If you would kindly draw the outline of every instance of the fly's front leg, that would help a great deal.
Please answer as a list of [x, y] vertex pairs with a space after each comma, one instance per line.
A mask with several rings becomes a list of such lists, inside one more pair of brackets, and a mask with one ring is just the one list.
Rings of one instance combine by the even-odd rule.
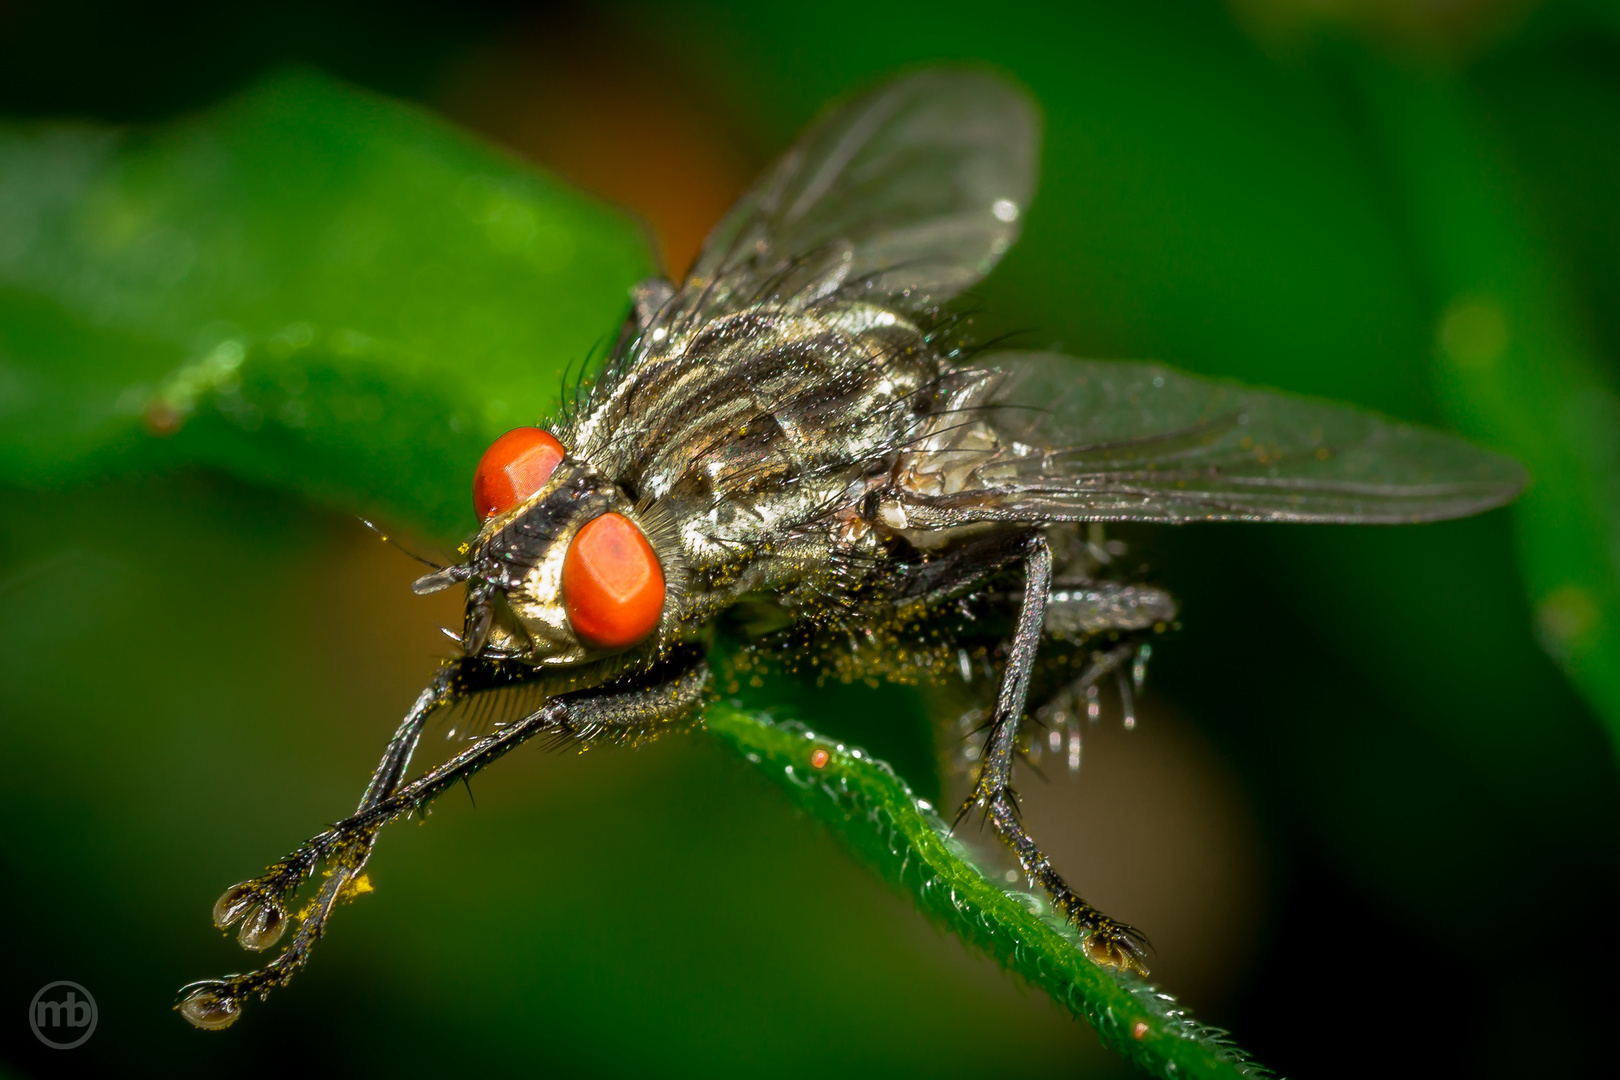
[[974, 809], [980, 809], [1015, 854], [1027, 878], [1047, 891], [1056, 909], [1087, 934], [1082, 945], [1089, 958], [1101, 965], [1145, 974], [1145, 939], [1138, 931], [1099, 912], [1081, 898], [1060, 877], [1024, 827], [1012, 785], [1012, 768], [1017, 755], [1017, 737], [1027, 698], [1031, 674], [1041, 638], [1052, 579], [1052, 554], [1043, 536], [1037, 534], [1028, 539], [1025, 558], [1025, 589], [1019, 619], [1003, 676], [977, 782], [958, 815], [958, 821]]
[[[329, 829], [270, 867], [260, 876], [232, 887], [217, 900], [213, 913], [215, 925], [223, 929], [241, 921], [238, 942], [246, 949], [261, 952], [278, 942], [288, 923], [287, 902], [321, 860], [328, 856], [341, 834]], [[357, 813], [362, 813], [396, 790], [431, 715], [473, 693], [515, 681], [509, 666], [465, 656], [444, 664], [394, 732], [358, 806]]]
[[707, 666], [696, 653], [684, 653], [644, 676], [553, 698], [537, 710], [474, 741], [460, 753], [407, 784], [398, 783], [427, 715], [456, 698], [433, 698], [431, 686], [396, 733], [356, 813], [313, 838], [263, 876], [229, 890], [216, 906], [216, 920], [240, 918], [251, 910], [256, 920], [274, 904], [277, 937], [287, 918], [282, 903], [319, 862], [326, 862], [328, 875], [287, 949], [266, 967], [248, 973], [195, 983], [183, 988], [178, 1010], [196, 1027], [220, 1029], [236, 1021], [245, 997], [285, 985], [307, 960], [338, 902], [351, 892], [371, 853], [379, 830], [388, 822], [423, 808], [432, 799], [522, 743], [542, 733], [582, 741], [650, 730], [690, 715], [702, 701], [710, 678]]

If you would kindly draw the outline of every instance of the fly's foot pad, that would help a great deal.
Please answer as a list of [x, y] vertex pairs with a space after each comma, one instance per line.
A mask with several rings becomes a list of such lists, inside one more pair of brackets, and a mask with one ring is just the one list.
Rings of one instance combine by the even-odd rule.
[[238, 1019], [241, 1013], [240, 997], [231, 991], [227, 983], [207, 982], [192, 985], [184, 990], [185, 995], [176, 1007], [184, 1019], [195, 1027], [204, 1030], [219, 1030], [228, 1027]]
[[286, 985], [298, 965], [287, 965], [285, 953], [281, 959], [259, 970], [191, 983], [181, 989], [175, 1008], [187, 1022], [202, 1030], [217, 1030], [228, 1027], [238, 1019], [248, 998], [255, 995], [264, 1000], [273, 988]]
[[213, 910], [213, 922], [221, 929], [226, 929], [240, 920], [242, 924], [238, 934], [238, 942], [245, 949], [256, 952], [268, 949], [280, 939], [288, 925], [288, 916], [285, 906], [263, 887], [264, 878], [232, 886], [218, 899]]
[[1112, 970], [1127, 971], [1143, 977], [1147, 976], [1145, 937], [1133, 927], [1110, 920], [1092, 927], [1080, 946], [1088, 959], [1100, 966]]

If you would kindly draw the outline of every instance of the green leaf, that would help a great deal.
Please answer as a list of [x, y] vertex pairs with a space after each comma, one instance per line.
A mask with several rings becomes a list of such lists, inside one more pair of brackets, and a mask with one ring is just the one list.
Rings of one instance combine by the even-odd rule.
[[[565, 369], [597, 354], [625, 311], [628, 286], [653, 270], [652, 254], [634, 225], [578, 194], [450, 131], [426, 115], [294, 72], [204, 115], [149, 133], [61, 127], [0, 127], [0, 483], [62, 490], [100, 476], [196, 466], [218, 469], [339, 506], [378, 511], [441, 538], [453, 538], [473, 525], [466, 480], [479, 453], [496, 433], [549, 412]], [[1194, 1024], [1167, 994], [1091, 965], [1039, 898], [1007, 892], [978, 871], [935, 816], [888, 767], [870, 757], [724, 706], [708, 716], [709, 730], [764, 770], [929, 912], [1095, 1026], [1106, 1043], [1159, 1076], [1238, 1076], [1260, 1071], [1213, 1030]], [[830, 751], [824, 770], [811, 777], [807, 754], [818, 746]]]
[[551, 411], [563, 369], [597, 353], [627, 308], [627, 288], [655, 265], [640, 230], [624, 217], [412, 110], [305, 73], [292, 72], [204, 115], [149, 134], [56, 126], [0, 129], [0, 478], [57, 488], [109, 471], [199, 463], [351, 508], [379, 511], [447, 539], [474, 528], [467, 478], [492, 436]]

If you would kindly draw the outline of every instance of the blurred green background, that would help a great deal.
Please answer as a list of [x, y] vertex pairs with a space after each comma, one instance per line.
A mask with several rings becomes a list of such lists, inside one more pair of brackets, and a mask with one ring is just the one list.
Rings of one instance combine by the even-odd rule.
[[[167, 1009], [180, 983], [244, 966], [244, 955], [206, 921], [216, 895], [351, 806], [389, 730], [431, 672], [456, 602], [408, 595], [416, 566], [363, 531], [353, 512], [378, 512], [441, 551], [473, 526], [465, 479], [490, 436], [548, 411], [561, 374], [614, 332], [627, 283], [662, 261], [677, 271], [750, 176], [829, 98], [908, 65], [943, 59], [985, 62], [1024, 83], [1046, 111], [1043, 181], [1022, 242], [978, 292], [976, 331], [1089, 356], [1137, 357], [1357, 403], [1455, 430], [1524, 459], [1536, 483], [1518, 507], [1466, 522], [1399, 530], [1209, 527], [1129, 532], [1134, 553], [1182, 599], [1184, 627], [1158, 650], [1138, 731], [1098, 730], [1080, 776], [1025, 783], [1032, 823], [1085, 895], [1155, 939], [1155, 978], [1277, 1070], [1297, 1075], [1574, 1074], [1612, 1057], [1620, 710], [1620, 5], [1592, 2], [1109, 4], [757, 5], [46, 5], [0, 5], [0, 607], [0, 911], [13, 931], [0, 978], [0, 1056], [17, 1075], [99, 1072], [155, 1060], [177, 1071], [279, 1072], [288, 1053], [311, 1068], [512, 1069], [567, 1073], [1001, 1074], [1051, 1066], [1096, 1076], [1123, 1070], [1082, 1026], [925, 922], [757, 776], [702, 737], [575, 757], [521, 751], [442, 803], [428, 825], [392, 829], [372, 866], [377, 891], [341, 912], [307, 973], [224, 1035], [194, 1033]], [[922, 704], [910, 692], [768, 684], [755, 697], [880, 753], [928, 792], [932, 756]], [[101, 1006], [96, 1036], [72, 1053], [42, 1048], [23, 1015], [34, 990], [57, 978], [83, 983]]]

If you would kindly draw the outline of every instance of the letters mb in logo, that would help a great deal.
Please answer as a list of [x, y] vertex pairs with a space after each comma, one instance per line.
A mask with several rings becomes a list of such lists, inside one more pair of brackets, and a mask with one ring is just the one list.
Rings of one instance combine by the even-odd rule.
[[47, 1046], [58, 1049], [72, 1049], [86, 1042], [95, 1030], [98, 1017], [96, 1004], [90, 993], [77, 983], [63, 980], [47, 984], [35, 994], [29, 1008], [29, 1023], [36, 1037]]

